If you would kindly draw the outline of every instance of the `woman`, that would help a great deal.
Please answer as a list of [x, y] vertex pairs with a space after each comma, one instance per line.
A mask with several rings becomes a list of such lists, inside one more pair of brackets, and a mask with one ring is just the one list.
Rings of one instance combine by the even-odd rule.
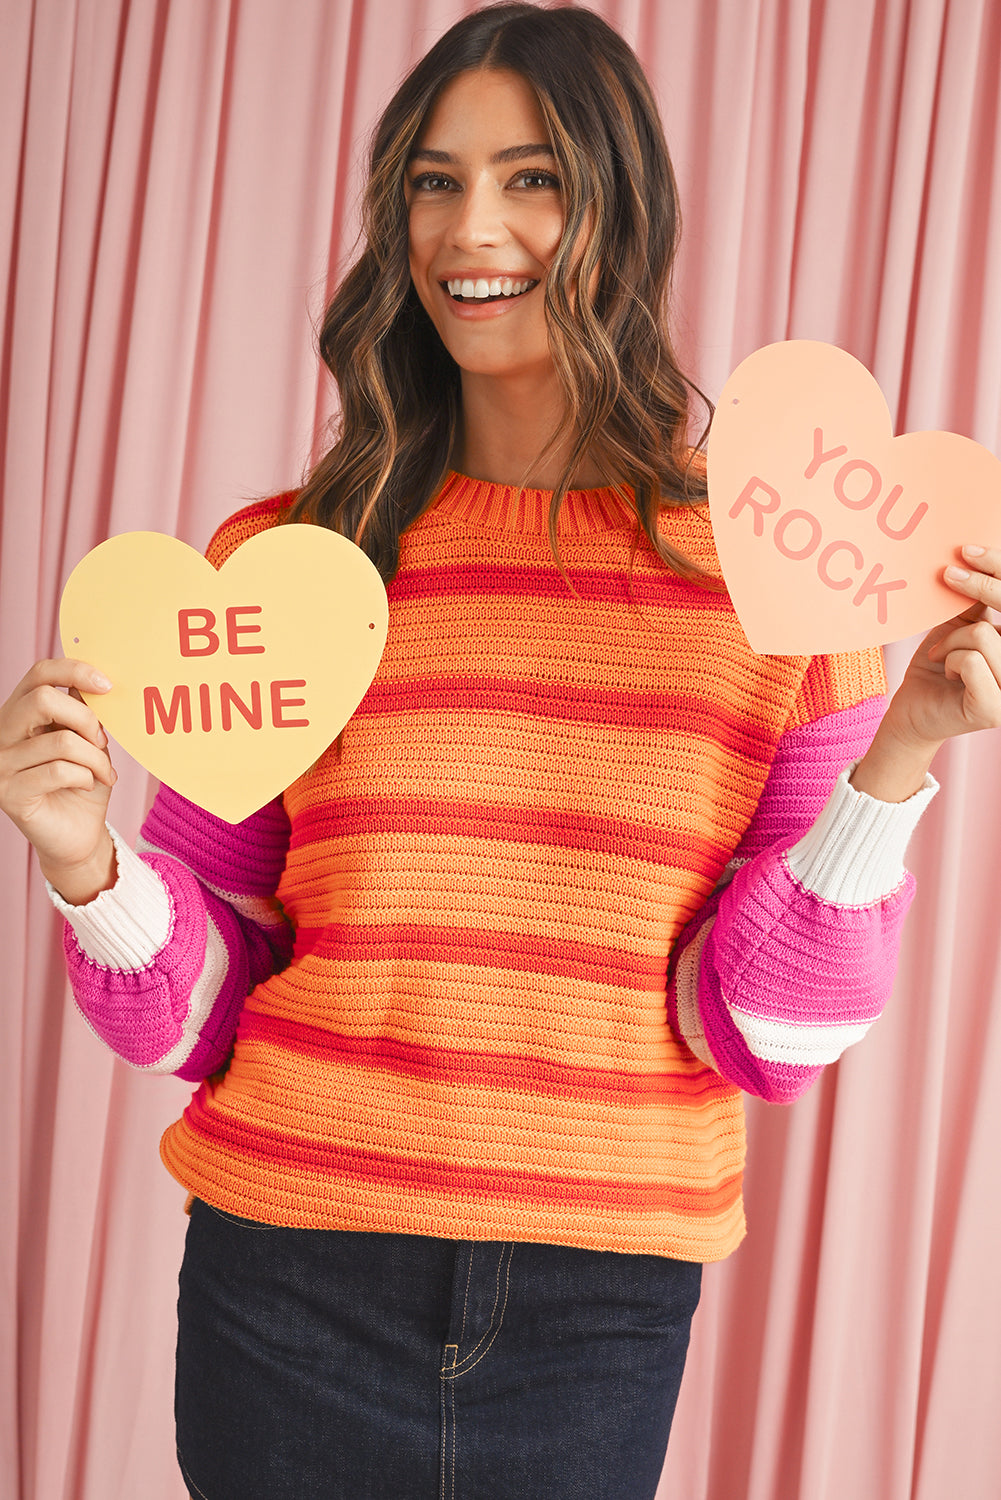
[[665, 303], [678, 226], [673, 178], [650, 91], [628, 47], [590, 12], [510, 4], [482, 11], [454, 26], [402, 84], [374, 136], [364, 252], [329, 308], [320, 344], [342, 392], [342, 432], [301, 493], [250, 507], [222, 526], [209, 551], [216, 564], [261, 527], [309, 518], [356, 537], [390, 582], [390, 643], [370, 692], [337, 743], [276, 802], [234, 829], [161, 790], [135, 853], [104, 828], [113, 773], [97, 718], [64, 688], [99, 691], [108, 684], [82, 662], [39, 662], [0, 712], [0, 803], [33, 842], [67, 926], [67, 954], [78, 1002], [92, 1026], [130, 1062], [198, 1082], [190, 1107], [163, 1139], [164, 1161], [194, 1197], [181, 1284], [177, 1407], [179, 1456], [191, 1494], [209, 1496], [652, 1496], [662, 1464], [703, 1262], [729, 1254], [743, 1234], [741, 1089], [789, 1100], [866, 1028], [885, 1001], [910, 884], [901, 863], [907, 836], [932, 791], [927, 766], [946, 736], [1001, 721], [1001, 648], [983, 607], [1000, 597], [1001, 553], [973, 547], [949, 580], [972, 607], [926, 640], [885, 714], [878, 652], [815, 659], [754, 657], [719, 586], [700, 470], [689, 454], [690, 395], [665, 333]]

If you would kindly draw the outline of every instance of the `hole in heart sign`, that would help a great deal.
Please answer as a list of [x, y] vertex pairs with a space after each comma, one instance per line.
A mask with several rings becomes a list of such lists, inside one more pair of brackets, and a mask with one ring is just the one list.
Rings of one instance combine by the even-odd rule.
[[217, 572], [199, 553], [172, 538], [149, 532], [128, 533], [101, 544], [78, 564], [64, 590], [59, 619], [64, 641], [86, 639], [88, 659], [112, 679], [112, 691], [89, 699], [109, 733], [148, 770], [189, 799], [230, 822], [242, 821], [306, 771], [337, 737], [365, 694], [381, 658], [389, 622], [385, 588], [373, 564], [353, 543], [319, 526], [281, 525], [260, 532], [238, 547]]
[[710, 433], [707, 459], [710, 512], [722, 571], [739, 618], [752, 647], [762, 653], [803, 654], [845, 651], [905, 638], [958, 614], [963, 602], [942, 581], [942, 571], [965, 536], [1001, 532], [1001, 464], [989, 451], [959, 434], [926, 431], [893, 438], [888, 409], [876, 382], [861, 363], [832, 345], [790, 340], [758, 350], [738, 367], [723, 390]]

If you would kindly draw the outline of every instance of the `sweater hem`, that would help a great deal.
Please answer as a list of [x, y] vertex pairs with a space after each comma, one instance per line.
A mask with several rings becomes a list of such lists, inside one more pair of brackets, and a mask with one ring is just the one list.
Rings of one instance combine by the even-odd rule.
[[394, 1199], [373, 1209], [346, 1185], [343, 1196], [309, 1196], [287, 1175], [270, 1168], [267, 1198], [254, 1191], [255, 1185], [223, 1170], [211, 1173], [212, 1162], [193, 1163], [178, 1146], [177, 1135], [184, 1130], [183, 1119], [166, 1130], [160, 1144], [161, 1159], [170, 1174], [188, 1193], [221, 1211], [274, 1227], [418, 1235], [457, 1240], [532, 1242], [627, 1254], [648, 1254], [705, 1264], [725, 1259], [741, 1244], [747, 1230], [741, 1198], [714, 1218], [701, 1218], [687, 1226], [678, 1214], [659, 1215], [660, 1223], [636, 1226], [637, 1215], [599, 1214], [590, 1206], [582, 1210], [560, 1212], [553, 1204], [531, 1211], [507, 1198], [495, 1203], [463, 1195], [450, 1213], [443, 1213], [440, 1203], [425, 1200], [415, 1185], [408, 1192], [394, 1184]]

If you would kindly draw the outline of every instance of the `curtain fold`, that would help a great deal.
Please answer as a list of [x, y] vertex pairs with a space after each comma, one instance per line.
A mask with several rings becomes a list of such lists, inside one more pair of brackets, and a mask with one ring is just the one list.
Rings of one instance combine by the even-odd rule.
[[[0, 375], [3, 492], [0, 611], [4, 695], [35, 657], [57, 650], [56, 615], [62, 584], [78, 558], [105, 536], [130, 529], [166, 530], [201, 548], [218, 522], [248, 498], [293, 485], [322, 446], [334, 399], [314, 355], [312, 327], [355, 242], [366, 136], [403, 72], [470, 3], [426, 0], [9, 0], [0, 7], [0, 261], [7, 289]], [[994, 1263], [1001, 1222], [995, 1178], [1001, 1127], [1001, 932], [994, 893], [1001, 887], [999, 735], [950, 746], [935, 767], [943, 785], [909, 852], [919, 883], [894, 1000], [878, 1027], [790, 1111], [749, 1105], [748, 1241], [726, 1264], [709, 1268], [661, 1491], [664, 1500], [838, 1500], [846, 1493], [896, 1500], [1001, 1494], [1001, 1447], [994, 1434], [1001, 1393], [1001, 1298]], [[662, 108], [681, 189], [686, 231], [676, 278], [676, 337], [688, 369], [711, 397], [751, 349], [781, 337], [822, 338], [844, 346], [874, 369], [899, 430], [944, 426], [1001, 449], [1001, 5], [988, 0], [607, 0], [593, 5], [637, 46]], [[181, 1500], [171, 1424], [173, 1307], [184, 1226], [181, 1191], [157, 1163], [157, 1137], [188, 1099], [186, 1084], [131, 1072], [108, 1056], [67, 1001], [57, 922], [23, 844], [7, 823], [0, 830], [0, 942], [7, 957], [0, 1101], [5, 1200], [0, 1262], [8, 1336], [0, 1341], [0, 1458], [4, 1491], [23, 1500]], [[119, 752], [113, 817], [130, 838], [151, 796], [147, 777]], [[908, 647], [889, 650], [891, 674], [902, 672]]]

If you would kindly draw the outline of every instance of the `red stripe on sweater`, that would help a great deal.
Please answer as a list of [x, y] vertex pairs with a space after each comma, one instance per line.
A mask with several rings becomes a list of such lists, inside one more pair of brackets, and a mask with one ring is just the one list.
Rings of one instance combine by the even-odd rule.
[[381, 1036], [348, 1036], [282, 1017], [245, 1010], [240, 1021], [240, 1041], [257, 1041], [322, 1061], [342, 1065], [376, 1068], [395, 1075], [468, 1087], [512, 1089], [527, 1093], [620, 1106], [678, 1102], [686, 1108], [733, 1091], [709, 1067], [695, 1066], [688, 1073], [631, 1073], [569, 1065], [524, 1056], [461, 1051], [444, 1047], [432, 1048]]
[[469, 561], [453, 567], [425, 568], [404, 566], [386, 589], [390, 603], [428, 599], [502, 595], [583, 605], [617, 603], [632, 607], [677, 608], [682, 601], [686, 611], [697, 613], [714, 612], [722, 617], [734, 618], [733, 609], [725, 592], [715, 592], [686, 583], [667, 572], [627, 574], [619, 565], [608, 569], [566, 568], [569, 585], [554, 565], [536, 567]]
[[654, 993], [666, 989], [667, 954], [643, 955], [600, 945], [494, 929], [423, 924], [356, 924], [331, 922], [320, 928], [298, 928], [296, 935], [297, 958], [307, 952], [333, 962], [377, 963], [395, 960], [431, 963], [453, 963], [532, 973], [556, 975]]
[[189, 1128], [210, 1144], [266, 1164], [272, 1173], [280, 1166], [361, 1181], [441, 1193], [470, 1194], [483, 1198], [502, 1198], [562, 1206], [588, 1204], [599, 1210], [666, 1210], [700, 1216], [723, 1213], [739, 1201], [740, 1176], [730, 1177], [712, 1188], [693, 1184], [639, 1183], [571, 1175], [555, 1176], [514, 1168], [452, 1164], [430, 1158], [374, 1151], [306, 1138], [275, 1130], [251, 1120], [237, 1121], [205, 1107], [205, 1086], [196, 1093], [183, 1115]]
[[693, 719], [699, 724], [698, 737], [710, 739], [754, 762], [767, 763], [775, 746], [770, 736], [754, 728], [742, 714], [728, 712], [725, 706], [691, 695], [633, 692], [584, 686], [480, 677], [442, 676], [393, 682], [374, 682], [356, 712], [356, 716], [413, 711], [460, 712], [488, 711], [526, 714], [545, 718], [653, 730], [677, 729], [691, 736]]
[[320, 840], [388, 833], [494, 840], [588, 851], [683, 869], [688, 879], [691, 874], [715, 880], [729, 856], [729, 850], [691, 832], [667, 828], [647, 827], [612, 818], [547, 808], [525, 809], [486, 804], [450, 802], [412, 797], [352, 798], [338, 804], [321, 804], [295, 811], [290, 847], [295, 849]]

